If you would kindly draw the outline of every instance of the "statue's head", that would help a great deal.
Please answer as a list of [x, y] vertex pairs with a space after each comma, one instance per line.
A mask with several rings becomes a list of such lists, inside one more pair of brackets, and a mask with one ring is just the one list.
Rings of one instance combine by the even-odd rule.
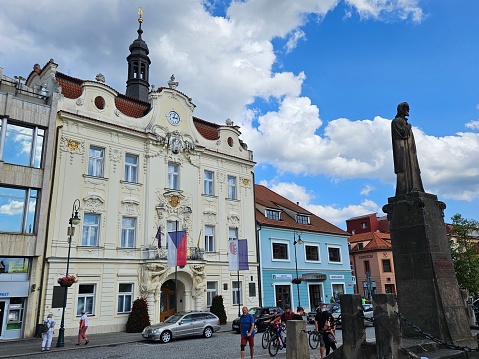
[[409, 104], [406, 102], [401, 102], [397, 107], [397, 112], [398, 116], [404, 117], [409, 115]]

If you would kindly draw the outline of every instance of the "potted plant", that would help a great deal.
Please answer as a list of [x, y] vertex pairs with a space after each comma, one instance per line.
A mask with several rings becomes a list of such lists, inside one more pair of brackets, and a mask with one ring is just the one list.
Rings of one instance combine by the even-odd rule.
[[293, 280], [292, 278], [292, 283], [295, 284], [302, 284], [300, 283], [304, 280], [301, 278], [294, 278]]
[[73, 284], [77, 282], [77, 278], [73, 275], [66, 275], [66, 276], [58, 278], [57, 282], [59, 283], [61, 287], [69, 287], [73, 285]]

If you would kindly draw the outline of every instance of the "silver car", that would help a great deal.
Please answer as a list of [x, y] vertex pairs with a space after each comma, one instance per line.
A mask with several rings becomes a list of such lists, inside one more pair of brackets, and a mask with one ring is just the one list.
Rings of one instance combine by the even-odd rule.
[[216, 315], [210, 312], [190, 312], [186, 313], [177, 313], [167, 318], [164, 322], [146, 327], [142, 333], [143, 338], [146, 340], [160, 341], [167, 344], [171, 339], [188, 336], [203, 336], [206, 338], [210, 338], [214, 332], [217, 332], [220, 328], [220, 320]]

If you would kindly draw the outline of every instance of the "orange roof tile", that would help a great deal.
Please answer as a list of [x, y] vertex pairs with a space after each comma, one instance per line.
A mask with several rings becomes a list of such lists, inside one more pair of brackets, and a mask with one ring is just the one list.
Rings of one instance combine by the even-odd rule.
[[350, 243], [354, 243], [373, 240], [375, 237], [387, 240], [390, 240], [390, 235], [389, 233], [375, 232], [367, 232], [363, 233], [351, 235], [348, 239], [349, 244]]

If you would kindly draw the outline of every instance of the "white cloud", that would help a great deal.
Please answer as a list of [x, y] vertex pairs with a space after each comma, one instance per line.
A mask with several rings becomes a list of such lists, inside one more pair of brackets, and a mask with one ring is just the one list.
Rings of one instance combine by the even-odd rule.
[[0, 208], [0, 214], [7, 215], [15, 215], [22, 214], [23, 212], [24, 204], [23, 202], [15, 201], [11, 200], [8, 204], [1, 205]]
[[361, 195], [363, 195], [367, 196], [371, 191], [375, 189], [374, 187], [368, 184], [366, 184], [362, 190], [360, 192]]
[[305, 40], [306, 38], [306, 34], [300, 29], [295, 29], [297, 30], [293, 31], [287, 42], [285, 46], [286, 52], [287, 53], [288, 53], [292, 52], [297, 45], [298, 41], [302, 39]]
[[479, 120], [474, 120], [476, 121], [471, 121], [465, 124], [465, 127], [471, 129], [479, 129]]
[[392, 18], [398, 18], [402, 20], [410, 19], [414, 22], [418, 23], [422, 21], [425, 15], [422, 10], [418, 5], [419, 0], [345, 0], [349, 5], [355, 7], [361, 18], [366, 19], [373, 18], [379, 20], [388, 20]]

